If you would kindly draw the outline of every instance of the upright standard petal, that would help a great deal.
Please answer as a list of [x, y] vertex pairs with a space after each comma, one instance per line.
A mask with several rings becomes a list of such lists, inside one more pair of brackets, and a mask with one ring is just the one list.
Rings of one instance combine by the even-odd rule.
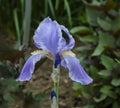
[[17, 77], [17, 81], [26, 81], [30, 80], [30, 79], [32, 76], [33, 71], [34, 73], [35, 63], [41, 59], [41, 57], [45, 56], [42, 54], [38, 54], [30, 56], [24, 65], [18, 78]]
[[[58, 47], [62, 46], [66, 43], [64, 43], [64, 39], [61, 38], [63, 38], [62, 35], [61, 30], [59, 24], [55, 21], [50, 21], [52, 20], [48, 17], [49, 18], [45, 18], [40, 24], [35, 32], [33, 39], [34, 39], [35, 44], [37, 48], [40, 48], [44, 50], [49, 52], [54, 55], [57, 53], [58, 53]], [[61, 41], [62, 43], [59, 42]]]
[[84, 85], [85, 85], [89, 84], [93, 81], [91, 77], [88, 76], [88, 75], [84, 70], [80, 64], [78, 59], [75, 57], [73, 57], [69, 55], [63, 55], [64, 59], [62, 60], [61, 65], [66, 68], [66, 66], [69, 70], [69, 76], [72, 80], [80, 83]]
[[67, 28], [62, 25], [60, 25], [61, 30], [63, 30], [65, 32], [69, 39], [69, 41], [68, 45], [66, 45], [63, 49], [62, 47], [62, 51], [69, 50], [70, 50], [74, 47], [75, 43], [75, 40], [74, 39], [67, 29]]

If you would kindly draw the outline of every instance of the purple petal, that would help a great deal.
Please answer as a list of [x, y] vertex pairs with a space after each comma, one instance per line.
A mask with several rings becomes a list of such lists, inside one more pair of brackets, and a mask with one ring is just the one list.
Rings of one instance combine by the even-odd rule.
[[61, 30], [62, 30], [66, 33], [69, 39], [69, 44], [65, 46], [62, 50], [62, 51], [66, 50], [70, 50], [74, 47], [75, 43], [75, 40], [74, 39], [67, 29], [67, 28], [62, 25], [60, 26]]
[[48, 17], [49, 18], [45, 18], [40, 24], [35, 32], [33, 39], [34, 39], [35, 45], [37, 48], [40, 48], [48, 52], [52, 52], [50, 53], [54, 55], [59, 52], [58, 49], [64, 46], [65, 46], [66, 43], [65, 42], [63, 36], [62, 38], [62, 34], [59, 24], [55, 21], [50, 21], [52, 20]]
[[92, 82], [93, 81], [91, 77], [88, 76], [88, 75], [84, 70], [80, 64], [78, 59], [75, 57], [74, 57], [67, 55], [63, 55], [64, 59], [62, 60], [61, 65], [66, 68], [66, 66], [69, 70], [69, 77], [74, 81], [81, 83], [81, 84], [86, 85]]
[[43, 55], [44, 54], [38, 54], [30, 56], [24, 65], [18, 78], [17, 77], [17, 81], [26, 81], [30, 80], [30, 79], [32, 76], [33, 71], [34, 73], [35, 63], [40, 60]]

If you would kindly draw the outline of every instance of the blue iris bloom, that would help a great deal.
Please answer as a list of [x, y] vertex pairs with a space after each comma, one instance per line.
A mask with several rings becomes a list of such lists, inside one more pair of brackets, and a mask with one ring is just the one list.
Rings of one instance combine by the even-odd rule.
[[[71, 50], [74, 47], [75, 43], [75, 42], [72, 36], [67, 29], [67, 28], [62, 25], [60, 25], [55, 21], [53, 21], [48, 17], [41, 22], [36, 30], [34, 35], [33, 37], [35, 46], [39, 49], [31, 53], [32, 54], [28, 59], [24, 65], [18, 78], [17, 81], [26, 81], [30, 80], [34, 71], [35, 65], [35, 63], [39, 61], [41, 58], [45, 56], [49, 58], [54, 61], [54, 64], [55, 68], [56, 68], [58, 64], [59, 64], [64, 67], [69, 69], [69, 76], [72, 80], [80, 83], [84, 85], [86, 85], [92, 82], [92, 78], [88, 76], [88, 75], [80, 64], [79, 60], [77, 59], [75, 55]], [[62, 35], [62, 31], [66, 33], [66, 36], [68, 36], [69, 42], [68, 44], [65, 39]]]

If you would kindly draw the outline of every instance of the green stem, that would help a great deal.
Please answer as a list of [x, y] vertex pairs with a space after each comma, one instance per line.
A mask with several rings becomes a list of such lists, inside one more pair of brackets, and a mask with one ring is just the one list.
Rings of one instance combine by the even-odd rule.
[[56, 94], [57, 97], [58, 95], [58, 83], [56, 82], [54, 82], [54, 90]]
[[28, 47], [29, 39], [30, 35], [29, 37], [30, 33], [30, 30], [31, 18], [32, 4], [32, 0], [26, 0], [25, 3], [25, 16], [24, 29], [23, 40], [23, 44], [22, 42], [23, 46], [23, 47], [27, 48]]
[[54, 87], [53, 88], [56, 95], [57, 96], [53, 98], [52, 101], [51, 108], [58, 108], [59, 92], [59, 87], [60, 73], [60, 66], [56, 66], [58, 67], [56, 69], [53, 65], [53, 71], [51, 76], [53, 80], [54, 84]]

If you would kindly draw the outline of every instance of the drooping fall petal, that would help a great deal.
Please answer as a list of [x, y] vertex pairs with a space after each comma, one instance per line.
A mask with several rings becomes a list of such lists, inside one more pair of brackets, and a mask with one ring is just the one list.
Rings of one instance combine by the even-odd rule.
[[64, 59], [62, 60], [61, 65], [66, 68], [66, 66], [69, 70], [69, 76], [72, 80], [80, 83], [84, 85], [85, 85], [89, 84], [93, 81], [91, 77], [89, 76], [88, 75], [80, 64], [78, 59], [75, 57], [73, 57], [69, 55], [63, 55]]
[[30, 56], [24, 65], [18, 78], [17, 77], [17, 81], [27, 81], [31, 79], [32, 75], [33, 71], [34, 73], [35, 63], [37, 62], [45, 55], [42, 54], [38, 54]]

